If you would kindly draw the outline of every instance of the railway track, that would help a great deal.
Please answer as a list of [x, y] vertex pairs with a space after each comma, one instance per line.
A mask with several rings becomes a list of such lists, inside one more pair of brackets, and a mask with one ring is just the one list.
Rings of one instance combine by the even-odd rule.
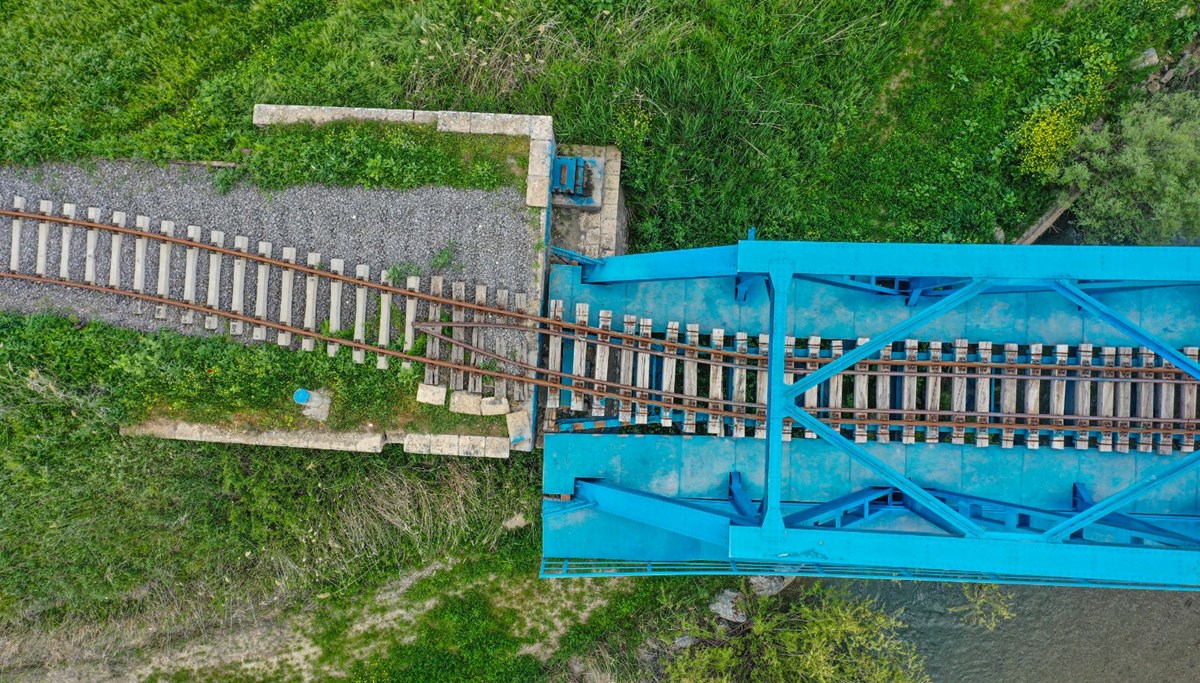
[[[392, 282], [388, 273], [310, 252], [301, 260], [296, 250], [213, 231], [137, 216], [115, 212], [107, 224], [92, 207], [81, 220], [74, 205], [39, 202], [36, 213], [19, 197], [0, 216], [9, 219], [9, 259], [0, 277], [78, 289], [133, 299], [138, 311], [162, 321], [177, 315], [181, 324], [314, 353], [320, 343], [331, 357], [346, 349], [359, 364], [374, 356], [377, 368], [388, 370], [392, 361], [424, 364], [424, 382], [524, 402], [540, 387], [546, 431], [643, 426], [738, 438], [764, 438], [767, 337], [673, 321], [660, 322], [577, 305], [568, 317], [557, 299], [549, 302], [544, 316], [534, 297], [436, 276]], [[1194, 451], [1200, 432], [1197, 422], [1197, 383], [1144, 348], [906, 339], [802, 395], [801, 405], [855, 441], [944, 442], [977, 446], [1073, 448], [1169, 453]], [[851, 349], [859, 340], [813, 338], [787, 339], [785, 371], [789, 381], [816, 370]], [[784, 439], [816, 437], [788, 422]], [[1183, 352], [1196, 359], [1200, 349], [1189, 347]]]

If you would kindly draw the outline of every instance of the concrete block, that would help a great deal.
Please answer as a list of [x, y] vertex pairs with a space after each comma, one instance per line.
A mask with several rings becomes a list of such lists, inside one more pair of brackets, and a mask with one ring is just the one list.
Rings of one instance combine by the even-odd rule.
[[153, 420], [141, 424], [120, 428], [121, 435], [146, 436], [176, 440], [216, 443], [230, 443], [266, 446], [377, 453], [382, 452], [385, 434], [372, 432], [332, 432], [309, 430], [275, 430], [259, 431], [205, 424], [191, 423], [169, 420]]
[[436, 124], [438, 121], [438, 111], [418, 110], [413, 110], [413, 122], [417, 124]]
[[509, 440], [504, 437], [485, 437], [484, 452], [484, 457], [497, 458], [509, 458]]
[[476, 134], [494, 134], [496, 126], [495, 121], [496, 114], [477, 112], [468, 113], [468, 118], [469, 132]]
[[412, 123], [414, 111], [407, 109], [358, 108], [292, 105], [255, 104], [253, 118], [254, 124], [260, 126], [278, 124], [308, 123], [319, 125], [335, 121], [353, 120], [398, 123]]
[[460, 455], [460, 435], [431, 435], [430, 440], [430, 448], [429, 453], [440, 455]]
[[539, 208], [544, 208], [548, 206], [550, 199], [549, 195], [550, 183], [549, 177], [535, 177], [531, 173], [527, 180], [527, 193], [526, 202], [527, 206]]
[[508, 413], [510, 408], [508, 400], [502, 397], [487, 397], [482, 399], [480, 406], [480, 414], [486, 416], [504, 415]]
[[485, 457], [485, 437], [481, 436], [469, 436], [465, 435], [459, 437], [459, 454], [468, 457]]
[[437, 121], [437, 130], [442, 132], [471, 133], [471, 113], [463, 112], [455, 112], [439, 111]]
[[554, 151], [551, 143], [547, 140], [530, 139], [529, 156], [528, 175], [531, 180], [535, 176], [544, 177], [548, 180], [551, 172], [552, 158]]
[[451, 394], [449, 408], [451, 412], [462, 414], [481, 415], [481, 410], [482, 396], [464, 391], [456, 391]]
[[263, 104], [254, 104], [252, 120], [254, 125], [259, 126], [267, 125], [273, 122], [271, 119], [273, 105]]
[[445, 405], [447, 389], [445, 386], [437, 385], [431, 385], [422, 383], [418, 385], [417, 398], [417, 402], [441, 406]]
[[531, 139], [540, 140], [550, 140], [554, 139], [553, 126], [553, 120], [551, 116], [529, 116], [529, 135]]
[[496, 134], [520, 137], [530, 136], [530, 122], [533, 117], [524, 115], [508, 114], [495, 114], [493, 119], [494, 125], [493, 133]]
[[506, 414], [506, 421], [509, 437], [509, 449], [517, 451], [528, 452], [533, 450], [534, 443], [531, 419], [527, 405], [518, 405], [515, 411]]
[[405, 435], [403, 442], [403, 448], [406, 453], [415, 454], [429, 454], [431, 451], [431, 445], [432, 439], [430, 434], [422, 434], [410, 433]]

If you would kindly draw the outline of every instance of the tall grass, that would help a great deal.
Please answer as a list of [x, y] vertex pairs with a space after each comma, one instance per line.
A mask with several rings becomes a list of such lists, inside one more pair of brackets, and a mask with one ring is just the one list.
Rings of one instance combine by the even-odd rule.
[[[53, 657], [101, 658], [112, 649], [149, 646], [308, 600], [316, 593], [351, 594], [425, 558], [485, 551], [496, 543], [504, 519], [518, 512], [533, 516], [538, 491], [532, 457], [497, 463], [408, 456], [393, 448], [381, 454], [351, 454], [175, 442], [119, 437], [118, 426], [159, 408], [163, 399], [227, 408], [270, 398], [293, 371], [271, 352], [224, 341], [140, 335], [95, 324], [79, 330], [62, 318], [0, 316], [0, 672]], [[350, 416], [373, 405], [389, 407], [399, 388], [380, 372], [356, 378], [352, 367], [330, 367], [342, 390], [357, 398]]]
[[[529, 0], [429, 0], [421, 2], [282, 0], [174, 4], [127, 0], [105, 4], [35, 0], [20, 5], [0, 31], [0, 42], [28, 48], [0, 52], [0, 160], [29, 161], [97, 155], [243, 160], [242, 148], [273, 159], [258, 169], [281, 169], [289, 158], [337, 156], [339, 148], [320, 139], [266, 137], [249, 123], [254, 102], [552, 113], [560, 142], [615, 143], [623, 149], [634, 248], [645, 250], [723, 243], [741, 237], [752, 224], [768, 238], [978, 241], [1021, 230], [1053, 195], [1046, 178], [1026, 173], [1022, 147], [1044, 143], [1018, 135], [1036, 112], [1071, 99], [1099, 55], [1120, 68], [1104, 73], [1092, 100], [1073, 117], [1102, 115], [1127, 94], [1129, 57], [1150, 45], [1164, 49], [1189, 39], [1195, 28], [1161, 0], [1086, 0], [1064, 9], [1061, 0], [941, 3], [934, 0], [761, 0], [751, 3], [686, 0], [580, 0], [546, 3]], [[326, 179], [326, 163], [249, 177], [267, 185]], [[387, 154], [368, 172], [341, 174], [342, 182], [401, 183], [415, 176], [379, 172]], [[1066, 151], [1052, 145], [1044, 150], [1051, 169]], [[419, 176], [417, 182], [444, 182], [436, 172]], [[400, 141], [392, 144], [399, 159], [410, 154]]]

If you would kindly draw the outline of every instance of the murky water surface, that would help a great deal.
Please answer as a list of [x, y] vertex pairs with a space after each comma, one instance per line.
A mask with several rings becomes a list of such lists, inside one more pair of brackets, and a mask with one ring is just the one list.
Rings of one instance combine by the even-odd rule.
[[961, 591], [957, 586], [912, 582], [864, 582], [856, 584], [854, 591], [875, 597], [888, 609], [903, 608], [908, 637], [927, 659], [927, 670], [937, 683], [977, 683], [998, 682], [1063, 683], [1200, 682], [1200, 593], [1039, 587], [1011, 587], [1015, 616], [992, 631], [963, 625], [947, 608], [963, 603]]

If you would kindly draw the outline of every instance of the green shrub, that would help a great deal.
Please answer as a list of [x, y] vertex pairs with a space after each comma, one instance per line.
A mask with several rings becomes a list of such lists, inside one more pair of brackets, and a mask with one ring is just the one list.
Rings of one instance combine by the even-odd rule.
[[911, 646], [897, 636], [902, 624], [898, 619], [879, 610], [872, 601], [851, 599], [845, 592], [810, 583], [794, 594], [785, 593], [781, 598], [747, 597], [742, 604], [749, 618], [745, 623], [729, 626], [710, 617], [700, 623], [695, 634], [698, 641], [670, 659], [665, 668], [668, 681], [689, 682], [752, 681], [758, 683], [813, 683], [925, 681], [922, 662]]
[[1071, 211], [1089, 242], [1158, 244], [1200, 237], [1200, 93], [1184, 91], [1166, 94], [1130, 106], [1116, 119], [1079, 135], [1075, 143], [1076, 158], [1061, 174], [1061, 183], [1077, 185], [1081, 192]]

